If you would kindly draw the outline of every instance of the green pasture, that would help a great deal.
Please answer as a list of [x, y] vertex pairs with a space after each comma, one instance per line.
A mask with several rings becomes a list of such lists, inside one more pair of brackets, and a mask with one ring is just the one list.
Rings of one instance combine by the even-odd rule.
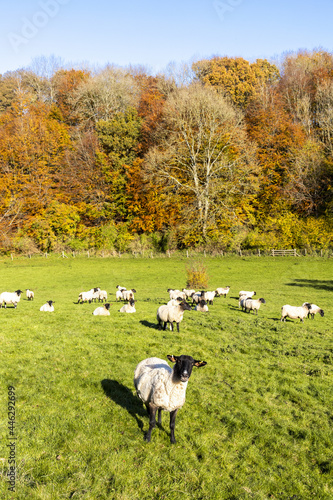
[[[186, 311], [178, 333], [156, 328], [156, 309], [168, 300], [167, 288], [183, 288], [186, 283], [187, 258], [66, 258], [50, 256], [0, 260], [1, 276], [0, 292], [29, 288], [35, 291], [35, 300], [30, 302], [23, 296], [18, 306], [0, 310], [0, 378], [1, 382], [0, 499], [142, 500], [175, 499], [231, 500], [248, 499], [333, 500], [333, 370], [333, 344], [331, 323], [333, 292], [333, 259], [302, 257], [233, 257], [203, 258], [209, 277], [209, 290], [228, 285], [232, 288], [227, 298], [216, 298], [208, 313]], [[136, 364], [146, 357], [155, 356], [165, 359], [168, 354], [186, 354], [208, 362], [204, 368], [194, 369], [188, 385], [186, 403], [178, 413], [175, 432], [177, 443], [170, 445], [169, 414], [163, 413], [161, 427], [155, 427], [150, 444], [143, 440], [148, 427], [148, 417], [133, 388], [133, 375]], [[91, 314], [97, 304], [76, 304], [79, 293], [95, 286], [108, 290], [111, 304], [111, 317], [96, 317]], [[325, 310], [325, 317], [315, 316], [314, 320], [280, 322], [281, 305], [300, 305], [306, 301], [314, 302]], [[15, 388], [15, 493], [8, 490], [10, 439], [8, 427], [8, 386]], [[238, 309], [238, 293], [240, 289], [254, 290], [266, 300], [257, 317]], [[117, 284], [136, 289], [136, 314], [119, 314], [120, 304], [114, 303]], [[55, 301], [55, 313], [40, 313], [39, 307], [50, 299]]]

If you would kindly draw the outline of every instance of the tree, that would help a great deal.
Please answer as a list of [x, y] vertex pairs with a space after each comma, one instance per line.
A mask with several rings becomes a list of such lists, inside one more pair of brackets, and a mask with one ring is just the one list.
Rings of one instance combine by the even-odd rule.
[[255, 190], [257, 171], [253, 159], [253, 148], [246, 140], [241, 113], [229, 104], [227, 100], [212, 89], [197, 84], [190, 87], [185, 87], [171, 94], [165, 103], [162, 120], [156, 132], [156, 138], [158, 145], [150, 149], [145, 158], [145, 172], [147, 177], [152, 178], [157, 186], [163, 186], [173, 198], [182, 195], [182, 218], [197, 227], [204, 241], [208, 237], [209, 229], [228, 217], [231, 213], [235, 216], [236, 212], [235, 207], [236, 201], [244, 205], [248, 202]]
[[206, 85], [214, 87], [217, 91], [222, 92], [230, 98], [234, 104], [242, 108], [245, 108], [249, 100], [261, 86], [274, 83], [279, 79], [279, 71], [277, 67], [266, 60], [259, 59], [254, 63], [250, 63], [246, 60], [242, 58], [216, 57], [211, 59], [202, 60], [194, 63], [192, 67], [197, 79]]

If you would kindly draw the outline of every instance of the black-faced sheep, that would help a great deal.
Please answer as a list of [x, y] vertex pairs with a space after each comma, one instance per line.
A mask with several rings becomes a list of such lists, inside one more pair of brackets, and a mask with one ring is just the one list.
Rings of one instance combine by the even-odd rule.
[[28, 300], [33, 300], [34, 298], [34, 292], [32, 290], [26, 289], [26, 296]]
[[98, 307], [94, 310], [92, 314], [95, 315], [105, 316], [109, 316], [110, 315], [110, 311], [109, 311], [111, 303], [106, 303], [102, 306]]
[[164, 324], [163, 329], [165, 330], [168, 322], [170, 323], [170, 327], [173, 332], [173, 322], [176, 322], [177, 326], [177, 330], [179, 333], [179, 325], [183, 318], [184, 312], [186, 310], [191, 310], [190, 304], [189, 306], [186, 301], [182, 301], [179, 305], [173, 306], [163, 305], [158, 308], [157, 312], [157, 316], [158, 326], [161, 330], [163, 322]]
[[207, 365], [206, 361], [198, 361], [187, 355], [175, 356], [167, 355], [168, 359], [175, 364], [172, 370], [167, 362], [161, 359], [154, 357], [143, 360], [137, 365], [134, 375], [134, 385], [138, 396], [143, 402], [147, 409], [149, 417], [149, 429], [145, 438], [148, 443], [151, 438], [151, 434], [156, 424], [156, 413], [158, 410], [158, 423], [161, 424], [161, 411], [164, 410], [170, 412], [170, 439], [171, 443], [175, 443], [175, 423], [177, 411], [185, 404], [186, 390], [193, 366], [200, 367]]
[[223, 288], [221, 287], [216, 289], [216, 295], [217, 297], [222, 296], [224, 296], [225, 299], [228, 293], [229, 293], [230, 287], [231, 286], [228, 286]]
[[130, 301], [126, 304], [122, 306], [119, 312], [124, 313], [134, 313], [136, 312], [135, 303], [134, 299], [130, 299]]
[[23, 292], [21, 290], [17, 290], [14, 292], [2, 292], [0, 296], [0, 306], [2, 309], [3, 303], [6, 309], [7, 304], [13, 304], [15, 309], [16, 308], [19, 301], [20, 301], [20, 297]]
[[245, 312], [248, 310], [250, 314], [251, 309], [256, 315], [258, 315], [258, 311], [261, 305], [261, 304], [265, 304], [266, 302], [264, 298], [255, 299], [251, 299], [247, 298], [244, 302], [244, 306]]
[[[311, 303], [310, 305], [310, 309], [308, 313], [308, 318], [311, 316], [312, 319], [314, 319], [315, 314], [319, 313], [322, 318], [324, 315], [324, 310], [320, 308], [320, 307], [316, 305]], [[303, 304], [303, 305], [304, 306], [306, 303]]]
[[54, 307], [53, 305], [54, 301], [50, 300], [49, 299], [42, 307], [41, 305], [40, 311], [45, 312], [54, 312]]
[[304, 318], [308, 317], [307, 316], [310, 311], [311, 305], [310, 303], [304, 303], [304, 305], [299, 307], [287, 305], [284, 305], [282, 308], [281, 317], [281, 321], [285, 322], [287, 317], [292, 318], [290, 319], [295, 319], [299, 318], [301, 322], [304, 322]]
[[203, 299], [202, 298], [196, 306], [195, 305], [195, 310], [201, 312], [208, 312], [208, 307], [207, 302]]

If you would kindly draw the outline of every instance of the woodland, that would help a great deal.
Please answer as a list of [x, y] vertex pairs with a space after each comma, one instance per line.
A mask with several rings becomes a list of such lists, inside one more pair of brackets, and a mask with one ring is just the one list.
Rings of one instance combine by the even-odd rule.
[[143, 67], [122, 68], [110, 65], [97, 69], [64, 67], [55, 57], [35, 59], [29, 67], [0, 75], [0, 252], [30, 254], [44, 252], [93, 250], [107, 252], [139, 252], [151, 248], [162, 251], [190, 248], [226, 251], [279, 248], [327, 249], [332, 247], [333, 207], [333, 54], [320, 49], [284, 54], [278, 64], [258, 58], [254, 63], [241, 58], [217, 56], [178, 66], [170, 64], [164, 73], [153, 75]]

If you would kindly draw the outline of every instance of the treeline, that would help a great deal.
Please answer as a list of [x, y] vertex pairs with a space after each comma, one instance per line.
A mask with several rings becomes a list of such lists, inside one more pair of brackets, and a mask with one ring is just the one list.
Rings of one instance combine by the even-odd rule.
[[242, 58], [212, 57], [153, 77], [142, 68], [121, 68], [108, 66], [98, 71], [58, 68], [56, 59], [39, 58], [32, 68], [5, 73], [0, 79], [0, 251], [29, 253], [65, 250], [141, 251], [153, 247], [161, 251], [194, 247], [228, 250], [282, 248], [327, 248], [332, 244], [333, 203], [333, 55], [324, 50], [285, 55], [279, 67], [263, 59], [251, 64]]

